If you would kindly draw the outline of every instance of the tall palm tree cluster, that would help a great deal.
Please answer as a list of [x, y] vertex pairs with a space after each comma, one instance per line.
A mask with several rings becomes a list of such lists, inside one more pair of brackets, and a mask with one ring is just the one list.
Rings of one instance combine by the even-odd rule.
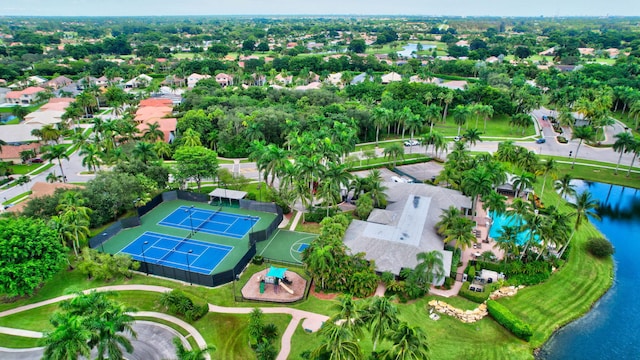
[[[412, 326], [398, 318], [398, 310], [392, 298], [377, 296], [367, 300], [354, 301], [350, 295], [341, 295], [334, 307], [338, 311], [320, 328], [321, 344], [309, 354], [315, 359], [334, 359], [357, 360], [369, 358], [369, 355], [364, 353], [360, 344], [360, 340], [370, 339], [373, 343], [372, 354], [375, 358], [388, 360], [399, 359], [429, 359], [430, 352], [426, 334], [419, 326]], [[391, 344], [388, 348], [378, 351], [378, 345], [385, 340]]]
[[132, 327], [134, 319], [129, 313], [136, 310], [109, 299], [114, 293], [98, 292], [94, 291], [88, 294], [79, 293], [73, 299], [62, 302], [59, 310], [53, 314], [50, 320], [55, 329], [45, 335], [44, 342], [45, 346], [43, 359], [50, 360], [58, 360], [77, 359], [80, 355], [89, 359], [92, 348], [97, 350], [97, 358], [124, 359], [123, 349], [128, 353], [133, 352], [133, 347], [126, 334], [135, 338], [136, 334]]
[[52, 216], [49, 222], [49, 226], [55, 230], [59, 235], [61, 241], [65, 246], [70, 242], [76, 256], [78, 256], [81, 243], [87, 239], [90, 233], [89, 229], [90, 221], [91, 209], [85, 206], [85, 200], [79, 192], [73, 191], [66, 191], [60, 200], [57, 208], [59, 215]]
[[311, 275], [317, 288], [324, 290], [329, 289], [352, 294], [359, 297], [369, 296], [375, 291], [378, 281], [374, 263], [364, 259], [363, 254], [348, 255], [346, 247], [342, 240], [348, 224], [348, 218], [341, 214], [323, 219], [321, 223], [321, 234], [311, 242], [310, 246], [303, 252], [303, 261], [307, 270]]

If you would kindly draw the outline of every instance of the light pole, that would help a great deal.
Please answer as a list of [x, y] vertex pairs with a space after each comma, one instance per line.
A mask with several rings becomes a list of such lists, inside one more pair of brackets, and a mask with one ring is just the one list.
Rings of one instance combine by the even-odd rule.
[[189, 215], [190, 227], [191, 231], [191, 235], [193, 235], [194, 231], [192, 219], [192, 212], [194, 208], [193, 204], [192, 206], [191, 206], [187, 209], [185, 209], [185, 213], [186, 211]]
[[187, 253], [185, 253], [187, 264], [188, 271], [187, 273], [187, 277], [188, 275], [190, 285], [192, 285], [191, 277], [190, 273], [191, 273], [190, 269], [189, 254], [190, 254], [194, 251], [190, 249]]
[[107, 233], [105, 232], [100, 235], [102, 235], [101, 248], [101, 252], [104, 253], [104, 242], [106, 241]]
[[144, 241], [142, 245], [141, 244], [142, 250], [142, 256], [145, 269], [145, 272], [147, 276], [149, 275], [148, 266], [147, 261], [146, 263], [145, 252], [145, 245], [149, 244], [148, 243], [148, 241]]

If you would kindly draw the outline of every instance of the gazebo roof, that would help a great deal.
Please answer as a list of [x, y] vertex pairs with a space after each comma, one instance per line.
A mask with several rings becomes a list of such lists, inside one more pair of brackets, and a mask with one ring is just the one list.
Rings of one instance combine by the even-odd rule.
[[243, 199], [247, 194], [247, 192], [243, 191], [232, 190], [221, 188], [216, 188], [211, 193], [210, 191], [209, 196], [228, 199], [237, 200]]

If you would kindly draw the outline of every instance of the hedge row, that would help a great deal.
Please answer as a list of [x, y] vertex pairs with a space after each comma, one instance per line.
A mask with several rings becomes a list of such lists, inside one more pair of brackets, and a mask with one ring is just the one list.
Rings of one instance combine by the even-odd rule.
[[516, 336], [528, 342], [533, 334], [530, 326], [515, 315], [507, 308], [501, 304], [493, 300], [487, 300], [487, 309], [490, 315], [499, 323], [514, 334]]
[[477, 292], [469, 290], [470, 283], [465, 281], [459, 291], [458, 295], [476, 303], [482, 303], [488, 299], [490, 294], [490, 291]]

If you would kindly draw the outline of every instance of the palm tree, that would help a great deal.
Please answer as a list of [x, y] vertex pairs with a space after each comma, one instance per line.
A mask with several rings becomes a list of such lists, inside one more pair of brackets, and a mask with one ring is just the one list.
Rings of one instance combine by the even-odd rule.
[[353, 333], [343, 326], [339, 326], [332, 322], [325, 322], [319, 332], [322, 337], [322, 342], [317, 348], [312, 351], [311, 355], [313, 359], [325, 358], [331, 360], [361, 360], [363, 356], [359, 343], [356, 339], [354, 339]]
[[573, 128], [572, 139], [579, 139], [579, 143], [574, 155], [574, 158], [571, 167], [572, 170], [575, 164], [580, 147], [585, 140], [589, 142], [593, 141], [595, 137], [595, 134], [591, 126], [581, 126]]
[[631, 152], [633, 152], [633, 156], [628, 170], [626, 176], [627, 177], [629, 177], [632, 168], [636, 158], [640, 152], [640, 139], [634, 137], [634, 141], [633, 141], [629, 150]]
[[574, 228], [570, 237], [566, 244], [558, 256], [561, 257], [569, 245], [576, 232], [580, 227], [583, 221], [589, 223], [589, 216], [599, 221], [600, 218], [596, 211], [598, 207], [598, 202], [592, 198], [591, 193], [587, 191], [584, 191], [576, 197], [575, 203], [568, 203], [575, 210], [568, 216], [575, 216]]
[[454, 122], [458, 125], [458, 130], [457, 135], [460, 136], [461, 128], [461, 127], [467, 123], [468, 118], [470, 114], [470, 110], [469, 107], [462, 105], [458, 105], [454, 108], [453, 113]]
[[629, 152], [632, 147], [633, 147], [634, 143], [634, 138], [632, 134], [628, 132], [622, 132], [615, 135], [614, 137], [617, 139], [613, 145], [613, 150], [620, 153], [614, 173], [617, 175], [619, 167], [623, 153]]
[[474, 146], [476, 145], [478, 141], [482, 142], [480, 135], [481, 134], [477, 128], [471, 128], [473, 129], [468, 129], [464, 132], [463, 137], [464, 141], [468, 142], [469, 144]]
[[88, 170], [93, 170], [94, 174], [100, 166], [100, 160], [99, 158], [102, 154], [98, 149], [95, 144], [87, 144], [80, 149], [79, 155], [84, 155], [84, 158], [82, 160], [82, 165], [87, 167]]
[[540, 237], [540, 234], [545, 223], [545, 217], [536, 211], [525, 214], [524, 223], [522, 227], [523, 229], [527, 229], [529, 232], [529, 237], [521, 254], [520, 259], [521, 261], [528, 249], [534, 241], [536, 236]]
[[399, 323], [396, 327], [388, 330], [384, 336], [394, 344], [382, 354], [382, 359], [387, 360], [429, 360], [429, 347], [426, 333], [418, 326], [412, 326], [403, 321]]
[[328, 320], [333, 323], [337, 323], [340, 322], [342, 327], [346, 328], [357, 336], [361, 336], [364, 325], [362, 321], [362, 310], [358, 303], [354, 300], [352, 296], [348, 294], [342, 294], [337, 298], [337, 302], [334, 303], [333, 308], [338, 311]]
[[385, 333], [390, 329], [392, 329], [398, 325], [398, 309], [392, 302], [393, 298], [375, 296], [371, 299], [367, 306], [363, 311], [363, 321], [366, 325], [373, 339], [373, 351], [375, 351], [380, 340], [384, 338]]
[[120, 304], [111, 304], [111, 306], [100, 314], [100, 321], [93, 324], [98, 334], [97, 341], [98, 359], [103, 359], [106, 353], [108, 359], [123, 359], [122, 348], [128, 353], [133, 352], [133, 347], [130, 341], [124, 334], [128, 334], [135, 339], [136, 334], [131, 325], [132, 325], [135, 319], [127, 313], [133, 310]]
[[513, 163], [517, 160], [517, 150], [518, 146], [515, 145], [513, 141], [507, 141], [499, 143], [497, 151], [496, 150], [495, 158], [500, 161], [508, 162]]
[[44, 142], [48, 142], [46, 143], [53, 142], [58, 143], [58, 141], [63, 132], [53, 126], [55, 125], [48, 124], [43, 126], [40, 130], [40, 136]]
[[187, 351], [179, 337], [174, 337], [173, 342], [176, 348], [176, 356], [177, 360], [203, 360], [207, 359], [207, 355], [208, 353], [216, 350], [216, 347], [212, 345], [206, 346], [208, 347], [197, 349]]
[[492, 192], [493, 180], [492, 174], [488, 172], [484, 166], [480, 166], [469, 170], [464, 173], [461, 185], [464, 193], [472, 197], [472, 215], [475, 216], [476, 205], [479, 197], [483, 197]]
[[532, 189], [535, 182], [535, 175], [531, 173], [525, 171], [518, 175], [515, 176], [513, 182], [513, 187], [515, 188], [516, 192], [515, 196], [518, 197], [520, 193], [528, 189]]
[[499, 230], [498, 237], [494, 239], [496, 243], [494, 246], [498, 247], [500, 249], [504, 252], [504, 258], [505, 264], [509, 254], [517, 254], [518, 248], [518, 234], [520, 233], [520, 229], [515, 226], [504, 226]]
[[484, 128], [483, 132], [486, 133], [486, 130], [487, 120], [492, 117], [494, 113], [494, 109], [492, 105], [483, 105], [479, 110], [479, 115], [483, 118], [484, 122]]
[[430, 104], [425, 110], [425, 120], [429, 122], [430, 128], [430, 132], [433, 132], [433, 128], [434, 124], [440, 117], [440, 115], [442, 111], [441, 107], [435, 104]]
[[[449, 105], [453, 102], [454, 96], [455, 95], [451, 92], [447, 92], [445, 93], [441, 93], [437, 96], [440, 98], [444, 101], [445, 105], [443, 111], [442, 122], [444, 123], [446, 120]], [[443, 96], [441, 98], [440, 94], [441, 95]]]
[[73, 191], [69, 191], [64, 193], [63, 197], [60, 199], [59, 204], [55, 209], [61, 213], [60, 218], [68, 224], [66, 228], [68, 231], [67, 236], [72, 242], [75, 255], [77, 256], [81, 240], [85, 240], [89, 234], [89, 222], [92, 211], [90, 208], [84, 206], [85, 200], [79, 192]]
[[45, 347], [43, 357], [44, 360], [67, 360], [76, 359], [81, 356], [85, 358], [89, 358], [91, 349], [88, 343], [91, 337], [91, 331], [84, 326], [84, 319], [80, 316], [68, 316], [56, 314], [52, 317], [51, 322], [55, 329], [45, 335], [44, 341]]
[[486, 195], [481, 198], [483, 209], [488, 212], [492, 211], [493, 212], [498, 215], [506, 213], [506, 204], [507, 196], [502, 195], [495, 191], [491, 191], [490, 193]]
[[380, 207], [383, 202], [386, 201], [386, 196], [385, 192], [388, 188], [382, 184], [382, 178], [380, 170], [376, 169], [372, 169], [366, 178], [367, 189], [366, 193], [370, 195], [373, 200], [375, 207]]
[[[410, 131], [410, 141], [412, 141], [414, 137], [414, 133], [421, 130], [424, 125], [424, 121], [422, 117], [421, 116], [416, 114], [413, 114], [406, 119], [405, 120], [405, 124], [406, 128]], [[412, 153], [412, 148], [414, 147], [410, 147], [410, 153]]]
[[149, 123], [147, 128], [143, 133], [143, 139], [144, 139], [153, 143], [154, 142], [165, 139], [164, 138], [164, 134], [162, 130], [160, 129], [160, 125], [157, 121], [155, 122], [150, 124]]
[[560, 197], [558, 200], [558, 203], [567, 196], [569, 196], [576, 194], [575, 185], [571, 184], [572, 179], [570, 174], [566, 174], [554, 183], [554, 189], [558, 192]]
[[430, 284], [434, 282], [441, 281], [446, 275], [443, 264], [442, 253], [436, 250], [428, 252], [421, 252], [416, 255], [416, 259], [418, 260], [418, 264], [415, 269], [416, 274], [418, 277], [419, 283], [424, 284]]
[[462, 211], [458, 208], [452, 205], [448, 209], [443, 209], [441, 214], [439, 217], [440, 221], [436, 224], [436, 228], [439, 235], [444, 235], [446, 231], [453, 227], [453, 224], [456, 218], [462, 217], [463, 215]]
[[157, 156], [162, 159], [166, 159], [170, 158], [173, 152], [170, 144], [163, 141], [158, 141], [153, 144], [153, 146], [154, 150]]
[[153, 144], [141, 141], [137, 143], [132, 151], [132, 154], [134, 158], [139, 160], [146, 164], [150, 161], [157, 159], [157, 156]]
[[394, 167], [396, 166], [397, 160], [400, 156], [400, 158], [404, 158], [404, 149], [400, 143], [393, 143], [385, 147], [383, 152], [385, 157], [386, 158], [391, 161], [392, 161]]
[[453, 220], [451, 227], [447, 229], [444, 233], [445, 237], [445, 242], [450, 242], [454, 241], [456, 247], [462, 250], [469, 248], [472, 244], [476, 242], [476, 238], [473, 234], [472, 231], [475, 224], [474, 222], [466, 218], [462, 217], [458, 217]]
[[552, 159], [548, 159], [543, 163], [539, 165], [539, 169], [538, 170], [539, 173], [543, 174], [543, 183], [542, 187], [541, 194], [544, 194], [544, 190], [545, 188], [547, 175], [551, 175], [554, 176], [557, 172], [557, 163]]
[[64, 174], [63, 168], [61, 163], [61, 159], [69, 160], [69, 156], [66, 153], [66, 147], [61, 144], [59, 145], [55, 145], [49, 146], [46, 152], [42, 156], [42, 160], [46, 160], [50, 163], [57, 159], [63, 180], [66, 182], [66, 177]]
[[194, 130], [190, 128], [183, 133], [182, 138], [182, 145], [185, 146], [192, 147], [196, 146], [200, 146], [202, 145], [200, 137], [200, 134]]
[[379, 135], [380, 129], [388, 125], [390, 118], [392, 115], [392, 110], [381, 107], [374, 108], [373, 119], [373, 123], [376, 128], [376, 148], [378, 145]]

